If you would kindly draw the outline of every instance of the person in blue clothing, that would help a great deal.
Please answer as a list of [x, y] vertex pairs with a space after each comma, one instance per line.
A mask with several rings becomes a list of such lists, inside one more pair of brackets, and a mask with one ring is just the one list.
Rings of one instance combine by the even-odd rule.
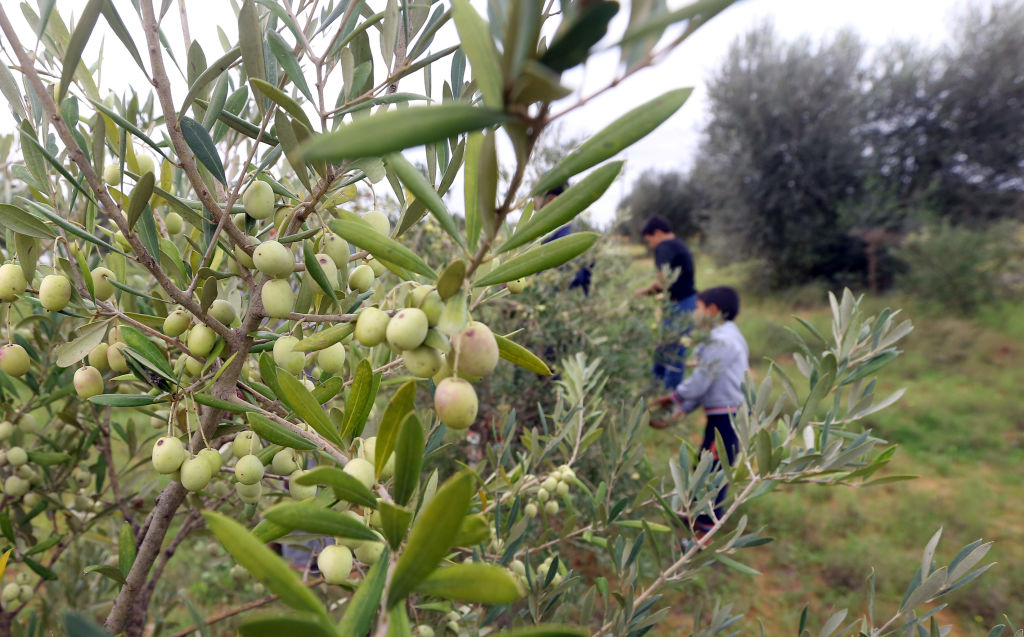
[[[585, 296], [589, 296], [589, 291], [591, 280], [591, 269], [594, 264], [590, 263], [583, 265], [578, 269], [569, 285], [569, 289], [580, 288]], [[534, 200], [535, 211], [539, 211], [568, 188], [568, 182], [548, 190], [544, 195], [538, 195]], [[569, 235], [573, 232], [571, 223], [564, 225], [542, 241], [544, 244]]]
[[[665, 429], [682, 416], [702, 407], [707, 417], [701, 448], [710, 452], [717, 462], [723, 450], [717, 448], [716, 431], [726, 448], [724, 450], [731, 466], [740, 444], [732, 423], [733, 415], [743, 405], [744, 397], [742, 388], [749, 366], [749, 347], [734, 321], [739, 311], [740, 302], [738, 293], [731, 287], [720, 286], [703, 290], [698, 295], [697, 308], [694, 314], [695, 325], [702, 330], [710, 330], [708, 337], [693, 350], [697, 364], [689, 378], [681, 382], [668, 393], [654, 400], [652, 406], [656, 409], [671, 409], [672, 416], [658, 414], [649, 421], [652, 428]], [[717, 495], [713, 517], [705, 514], [694, 520], [692, 527], [698, 541], [713, 527], [715, 519], [721, 516], [726, 489], [722, 488]]]
[[[636, 295], [649, 295], [667, 291], [669, 304], [664, 311], [660, 344], [656, 350], [652, 373], [668, 390], [677, 386], [685, 376], [685, 361], [687, 349], [680, 341], [689, 332], [692, 325], [692, 313], [696, 310], [697, 296], [694, 281], [694, 267], [692, 255], [686, 244], [675, 235], [669, 220], [656, 214], [646, 221], [641, 231], [642, 239], [653, 252], [657, 274], [656, 281], [635, 291]], [[666, 265], [675, 275], [675, 279], [669, 284], [666, 280], [663, 269]]]

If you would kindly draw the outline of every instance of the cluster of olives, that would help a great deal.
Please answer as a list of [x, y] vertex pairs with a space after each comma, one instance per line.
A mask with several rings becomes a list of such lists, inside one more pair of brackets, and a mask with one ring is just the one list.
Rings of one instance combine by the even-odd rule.
[[38, 433], [39, 429], [36, 419], [30, 414], [26, 413], [20, 416], [16, 424], [5, 420], [0, 423], [0, 440], [6, 448], [0, 448], [0, 467], [10, 467], [10, 473], [2, 482], [3, 492], [6, 497], [14, 501], [24, 497], [27, 505], [34, 506], [38, 501], [39, 496], [31, 491], [33, 485], [41, 485], [42, 477], [31, 465], [28, 451], [23, 447], [18, 445], [6, 446], [16, 433], [21, 432], [20, 440], [25, 445], [26, 435]]
[[[236, 255], [243, 266], [256, 268], [260, 272], [270, 278], [261, 288], [261, 298], [266, 315], [272, 318], [285, 318], [294, 310], [295, 295], [288, 278], [297, 269], [291, 249], [276, 240], [267, 240], [257, 245], [250, 259], [243, 250], [236, 250]], [[348, 242], [333, 233], [325, 232], [321, 246], [322, 252], [315, 255], [316, 260], [330, 285], [335, 289], [341, 289], [339, 274], [342, 268], [347, 268], [351, 254]], [[371, 258], [347, 272], [348, 288], [353, 291], [365, 292], [372, 288], [374, 281], [387, 269], [380, 261]], [[386, 235], [390, 232], [390, 223], [385, 214], [379, 211], [370, 211], [362, 217], [369, 225], [379, 232]], [[250, 206], [262, 206], [262, 194], [250, 195], [254, 188], [270, 190], [265, 183], [257, 181], [245, 192], [248, 197], [247, 212]]]
[[6, 584], [0, 592], [0, 601], [5, 609], [10, 609], [20, 603], [28, 603], [33, 597], [33, 588], [31, 585], [31, 578], [27, 573], [21, 572], [16, 575], [14, 582]]
[[524, 508], [524, 514], [530, 518], [535, 518], [539, 513], [541, 505], [546, 515], [556, 515], [559, 511], [559, 504], [552, 496], [564, 497], [570, 493], [570, 482], [575, 479], [575, 474], [569, 465], [563, 465], [546, 476], [537, 487], [534, 495], [535, 499], [527, 503]]

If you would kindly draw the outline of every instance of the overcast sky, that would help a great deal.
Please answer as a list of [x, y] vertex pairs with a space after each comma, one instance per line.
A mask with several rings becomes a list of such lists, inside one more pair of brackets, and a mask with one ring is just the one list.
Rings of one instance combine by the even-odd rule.
[[[873, 46], [897, 39], [914, 39], [926, 45], [939, 45], [948, 38], [950, 17], [966, 0], [743, 0], [704, 26], [658, 67], [641, 72], [564, 119], [565, 134], [573, 137], [593, 134], [628, 109], [675, 87], [692, 86], [695, 90], [691, 99], [679, 112], [648, 137], [623, 153], [627, 163], [623, 176], [590, 211], [593, 220], [603, 225], [611, 220], [620, 197], [629, 190], [629, 182], [644, 171], [687, 167], [694, 156], [707, 109], [704, 83], [721, 62], [732, 40], [766, 20], [772, 20], [781, 36], [792, 39], [804, 35], [817, 39], [828, 37], [843, 28], [852, 28]], [[83, 58], [96, 61], [102, 40], [104, 49], [101, 88], [124, 94], [130, 85], [145, 94], [145, 81], [118, 41], [105, 28], [92, 38]], [[223, 51], [217, 33], [218, 24], [233, 39], [237, 30], [233, 11], [226, 0], [185, 0], [192, 38], [200, 41], [210, 62]], [[592, 59], [584, 69], [567, 73], [563, 82], [588, 94], [608, 81], [616, 71], [617, 55], [612, 52]], [[2, 0], [26, 47], [35, 45], [36, 38], [12, 0]], [[114, 1], [143, 53], [145, 49], [139, 21], [129, 0]], [[183, 40], [175, 4], [165, 17], [163, 28], [176, 51], [183, 51]], [[56, 5], [67, 23], [70, 12], [77, 14], [85, 2], [63, 0]], [[423, 78], [414, 76], [403, 80], [399, 91], [422, 92]], [[611, 34], [622, 32], [629, 14], [627, 1], [611, 26]], [[9, 132], [15, 128], [9, 109], [0, 109], [0, 131]], [[462, 195], [454, 189], [448, 203], [454, 211], [462, 211]], [[188, 88], [180, 77], [172, 76], [178, 100]], [[455, 35], [440, 33], [433, 46], [436, 51]], [[447, 67], [433, 72], [436, 86], [448, 75]], [[383, 0], [369, 0], [370, 6], [383, 5]], [[669, 1], [671, 9], [687, 3]]]

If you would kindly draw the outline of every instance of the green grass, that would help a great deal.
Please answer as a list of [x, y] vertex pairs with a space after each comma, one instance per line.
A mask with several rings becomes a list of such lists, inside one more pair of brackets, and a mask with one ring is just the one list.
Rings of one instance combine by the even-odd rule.
[[[788, 486], [746, 507], [751, 526], [763, 526], [776, 541], [740, 556], [763, 574], [754, 578], [718, 570], [706, 574], [696, 586], [679, 592], [675, 618], [654, 632], [671, 636], [687, 629], [699, 598], [720, 599], [747, 613], [740, 634], [756, 634], [760, 619], [769, 635], [793, 634], [803, 606], [810, 605], [812, 635], [834, 609], [849, 608], [853, 617], [867, 611], [867, 578], [874, 568], [878, 588], [877, 615], [894, 610], [919, 563], [923, 547], [938, 528], [945, 529], [936, 560], [947, 563], [961, 546], [981, 537], [997, 542], [988, 557], [999, 564], [971, 585], [954, 593], [939, 620], [955, 625], [955, 635], [981, 636], [1006, 613], [1015, 624], [1024, 619], [1024, 450], [1024, 402], [1021, 398], [1024, 370], [1024, 304], [987, 308], [972, 319], [948, 316], [903, 294], [866, 298], [867, 311], [876, 312], [885, 307], [901, 308], [917, 327], [903, 344], [904, 354], [882, 372], [878, 392], [908, 388], [902, 400], [865, 423], [878, 435], [900, 445], [887, 473], [920, 475], [917, 480], [861, 489]], [[744, 303], [737, 323], [749, 341], [754, 375], [764, 378], [767, 357], [785, 362], [794, 341], [783, 326], [798, 327], [791, 315], [797, 314], [823, 329], [830, 318], [824, 290], [809, 287], [772, 295], [742, 288], [746, 267], [714, 268], [702, 258], [698, 265], [698, 285], [740, 285]], [[672, 451], [661, 432], [650, 432], [646, 441], [654, 467], [663, 467]], [[694, 415], [686, 426], [686, 436], [698, 443], [703, 419]], [[631, 269], [639, 275], [653, 271], [649, 260], [639, 258]]]

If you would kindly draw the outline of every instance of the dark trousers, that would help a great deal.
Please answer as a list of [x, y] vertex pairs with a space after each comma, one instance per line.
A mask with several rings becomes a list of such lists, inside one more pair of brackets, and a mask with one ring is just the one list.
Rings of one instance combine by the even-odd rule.
[[[701, 449], [710, 450], [716, 460], [714, 466], [715, 470], [720, 466], [717, 460], [721, 451], [717, 448], [715, 432], [717, 431], [726, 447], [727, 457], [731, 467], [734, 460], [739, 444], [738, 438], [733, 428], [730, 414], [712, 414], [707, 416], [707, 422], [702, 443]], [[722, 514], [722, 509], [721, 505], [726, 496], [727, 488], [723, 486], [716, 499], [715, 516], [720, 518]], [[715, 523], [710, 516], [702, 515], [697, 518], [698, 527], [710, 527]]]

